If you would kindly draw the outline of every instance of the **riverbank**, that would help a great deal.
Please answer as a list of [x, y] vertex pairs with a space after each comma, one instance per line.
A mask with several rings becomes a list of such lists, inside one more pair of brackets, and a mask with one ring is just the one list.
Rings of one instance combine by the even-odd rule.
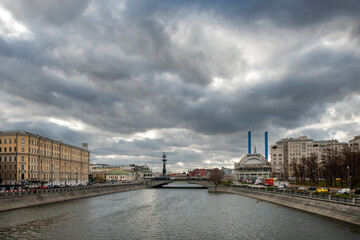
[[355, 224], [360, 226], [360, 205], [351, 203], [336, 202], [324, 199], [309, 198], [309, 197], [285, 194], [281, 193], [269, 192], [256, 190], [252, 190], [244, 188], [230, 187], [214, 186], [210, 186], [208, 191], [211, 193], [219, 192], [220, 193], [230, 193], [237, 194], [273, 203], [293, 208], [320, 215]]
[[21, 208], [45, 204], [58, 202], [101, 195], [114, 193], [119, 192], [136, 190], [146, 188], [148, 187], [144, 184], [140, 183], [133, 184], [119, 184], [92, 186], [87, 186], [67, 188], [55, 189], [49, 189], [39, 190], [35, 193], [31, 192], [21, 192], [7, 193], [6, 197], [0, 197], [0, 211], [4, 211]]

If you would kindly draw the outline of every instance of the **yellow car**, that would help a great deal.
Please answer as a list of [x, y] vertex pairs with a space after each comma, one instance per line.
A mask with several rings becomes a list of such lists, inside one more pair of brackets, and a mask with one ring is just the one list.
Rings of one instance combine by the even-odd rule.
[[327, 187], [322, 187], [324, 188], [320, 188], [316, 190], [318, 193], [329, 193], [330, 191], [331, 190]]

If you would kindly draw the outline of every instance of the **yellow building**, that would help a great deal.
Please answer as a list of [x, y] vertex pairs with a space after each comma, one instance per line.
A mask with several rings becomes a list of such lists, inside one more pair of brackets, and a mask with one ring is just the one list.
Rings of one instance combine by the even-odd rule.
[[32, 186], [47, 185], [72, 185], [85, 184], [88, 182], [90, 155], [87, 143], [83, 144], [82, 148], [76, 147], [62, 142], [58, 140], [54, 140], [35, 134], [24, 131], [0, 131], [0, 184], [5, 185], [15, 185], [19, 184]]

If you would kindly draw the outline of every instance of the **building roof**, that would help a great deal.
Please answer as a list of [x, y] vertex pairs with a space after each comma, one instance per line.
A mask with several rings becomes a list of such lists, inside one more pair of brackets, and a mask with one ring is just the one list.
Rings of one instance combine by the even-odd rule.
[[131, 175], [131, 173], [126, 171], [113, 171], [111, 172], [110, 172], [106, 175]]

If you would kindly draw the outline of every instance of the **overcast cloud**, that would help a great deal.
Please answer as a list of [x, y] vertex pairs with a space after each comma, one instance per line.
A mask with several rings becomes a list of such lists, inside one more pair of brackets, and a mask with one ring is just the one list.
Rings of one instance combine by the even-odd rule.
[[269, 143], [273, 144], [281, 138], [305, 135], [318, 140], [329, 139], [348, 141], [360, 133], [360, 1], [355, 1], [179, 1], [52, 1], [30, 0], [22, 1], [2, 0], [0, 6], [0, 130], [19, 129], [41, 134], [79, 146], [84, 142], [89, 142], [92, 163], [126, 164], [131, 163], [140, 164], [147, 163], [156, 171], [160, 170], [162, 152], [168, 153], [168, 171], [181, 171], [197, 167], [231, 167], [247, 150], [247, 130], [253, 130], [253, 143], [260, 153], [264, 153], [264, 131], [269, 131]]

